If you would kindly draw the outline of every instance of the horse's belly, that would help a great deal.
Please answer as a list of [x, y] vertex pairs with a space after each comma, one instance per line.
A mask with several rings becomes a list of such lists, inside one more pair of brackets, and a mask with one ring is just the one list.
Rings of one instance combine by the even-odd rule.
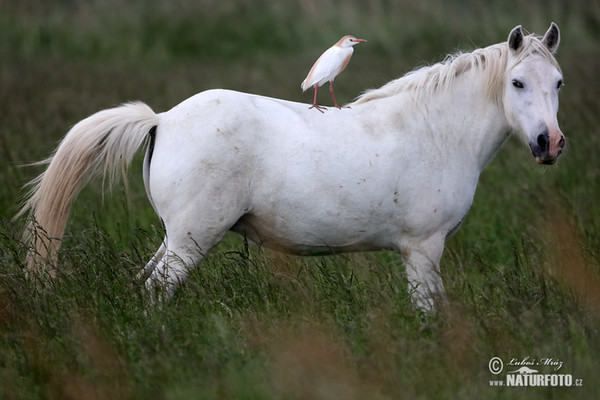
[[363, 227], [352, 227], [344, 224], [328, 223], [324, 221], [314, 225], [312, 229], [307, 227], [308, 221], [297, 222], [262, 219], [252, 215], [245, 215], [230, 229], [242, 235], [264, 247], [278, 251], [296, 255], [323, 255], [337, 253], [380, 250], [393, 247], [384, 238], [382, 233], [370, 232]]

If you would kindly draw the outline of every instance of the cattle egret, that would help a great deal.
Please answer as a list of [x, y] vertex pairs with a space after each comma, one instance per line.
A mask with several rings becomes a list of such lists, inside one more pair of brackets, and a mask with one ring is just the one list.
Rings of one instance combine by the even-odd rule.
[[335, 107], [340, 108], [335, 98], [333, 88], [333, 79], [344, 70], [348, 63], [353, 53], [353, 46], [361, 42], [367, 42], [363, 39], [358, 39], [350, 35], [346, 35], [331, 47], [324, 52], [317, 60], [310, 70], [307, 76], [300, 86], [304, 92], [313, 85], [315, 89], [313, 105], [308, 108], [315, 108], [322, 112], [325, 107], [317, 105], [317, 89], [329, 80], [330, 84], [330, 90], [334, 103]]

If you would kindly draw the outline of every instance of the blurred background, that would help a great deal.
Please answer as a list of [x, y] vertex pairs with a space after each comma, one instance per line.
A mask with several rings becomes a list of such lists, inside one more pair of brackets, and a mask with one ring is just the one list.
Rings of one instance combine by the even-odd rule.
[[[92, 398], [191, 398], [294, 398], [336, 398], [309, 391], [316, 375], [351, 388], [347, 398], [418, 398], [421, 393], [451, 398], [480, 398], [488, 383], [487, 362], [492, 355], [533, 355], [537, 352], [564, 359], [567, 370], [585, 377], [584, 391], [490, 391], [483, 398], [593, 398], [598, 380], [597, 361], [600, 356], [600, 279], [600, 164], [600, 1], [518, 0], [495, 1], [461, 0], [237, 0], [0, 0], [0, 269], [0, 398], [43, 398], [77, 398], [63, 386], [84, 364], [88, 369], [79, 378], [100, 394]], [[163, 231], [147, 200], [141, 178], [141, 153], [133, 164], [128, 189], [116, 189], [114, 196], [102, 196], [102, 182], [94, 182], [82, 191], [72, 211], [63, 249], [64, 264], [73, 279], [57, 289], [64, 296], [28, 297], [31, 289], [22, 282], [20, 271], [23, 250], [19, 245], [23, 221], [12, 222], [25, 183], [43, 170], [22, 165], [48, 157], [70, 127], [92, 113], [131, 100], [143, 100], [157, 112], [167, 110], [196, 93], [213, 88], [225, 88], [309, 103], [314, 92], [301, 93], [300, 84], [319, 55], [346, 33], [369, 40], [357, 46], [348, 68], [336, 78], [336, 99], [347, 104], [366, 89], [380, 86], [415, 68], [440, 61], [448, 54], [503, 42], [516, 24], [533, 33], [544, 34], [553, 20], [560, 26], [562, 38], [557, 58], [563, 70], [565, 86], [561, 89], [559, 119], [568, 144], [555, 167], [537, 166], [526, 145], [512, 138], [483, 172], [471, 211], [457, 235], [449, 241], [441, 264], [453, 307], [445, 318], [422, 321], [409, 306], [403, 283], [390, 285], [389, 265], [400, 271], [398, 256], [386, 253], [311, 261], [278, 259], [246, 280], [247, 258], [232, 267], [229, 256], [211, 260], [216, 276], [196, 277], [170, 312], [146, 319], [140, 311], [144, 305], [126, 283], [159, 246]], [[240, 240], [229, 238], [221, 254], [244, 247]], [[122, 379], [120, 390], [95, 379], [94, 372], [111, 382]], [[321, 91], [319, 104], [331, 104], [328, 92]], [[23, 391], [14, 383], [27, 382], [33, 390]], [[426, 369], [433, 371], [429, 378], [418, 373]], [[198, 376], [213, 390], [208, 394]], [[193, 341], [181, 331], [196, 334]]]
[[[555, 168], [537, 167], [525, 147], [513, 139], [483, 175], [478, 194], [486, 216], [480, 227], [475, 220], [476, 236], [512, 241], [505, 231], [523, 232], [540, 213], [540, 205], [549, 193], [568, 204], [578, 219], [594, 226], [589, 238], [596, 248], [600, 245], [595, 211], [599, 171], [594, 160], [598, 157], [600, 88], [597, 77], [600, 61], [600, 3], [580, 1], [513, 1], [483, 2], [471, 0], [385, 1], [288, 0], [284, 1], [156, 0], [29, 0], [17, 1], [0, 0], [0, 152], [2, 163], [0, 179], [4, 184], [0, 215], [13, 215], [21, 185], [41, 171], [17, 166], [47, 157], [70, 126], [92, 113], [131, 100], [142, 100], [158, 112], [167, 110], [197, 92], [213, 88], [225, 88], [311, 103], [312, 92], [301, 93], [300, 84], [319, 55], [346, 33], [369, 40], [358, 46], [348, 68], [335, 81], [340, 103], [348, 103], [366, 89], [380, 86], [417, 67], [437, 62], [451, 52], [466, 51], [504, 41], [513, 27], [520, 24], [530, 32], [543, 34], [553, 20], [561, 27], [562, 39], [557, 57], [564, 71], [565, 86], [562, 91], [559, 121], [568, 141], [566, 152]], [[149, 210], [147, 223], [156, 222], [146, 200], [140, 179], [132, 179], [131, 204]], [[126, 207], [117, 202], [103, 205], [110, 226], [113, 219], [111, 207]], [[326, 105], [331, 102], [327, 90], [319, 95], [319, 103]], [[145, 213], [140, 213], [131, 222], [144, 225]], [[99, 195], [92, 185], [89, 201], [95, 202]], [[511, 213], [504, 212], [503, 200], [510, 201]], [[498, 229], [508, 220], [516, 225]]]

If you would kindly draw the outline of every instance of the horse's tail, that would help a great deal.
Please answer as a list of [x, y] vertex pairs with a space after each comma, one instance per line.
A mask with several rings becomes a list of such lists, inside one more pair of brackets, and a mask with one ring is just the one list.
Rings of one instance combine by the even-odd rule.
[[28, 212], [30, 219], [25, 235], [29, 248], [27, 259], [28, 271], [40, 270], [54, 258], [60, 246], [72, 202], [83, 187], [94, 177], [102, 173], [105, 178], [108, 176], [109, 187], [116, 183], [120, 171], [124, 174], [138, 148], [143, 144], [150, 130], [158, 125], [159, 119], [149, 106], [140, 102], [134, 102], [98, 112], [83, 120], [70, 129], [51, 157], [36, 164], [48, 164], [47, 170], [28, 184], [32, 187], [15, 219]]

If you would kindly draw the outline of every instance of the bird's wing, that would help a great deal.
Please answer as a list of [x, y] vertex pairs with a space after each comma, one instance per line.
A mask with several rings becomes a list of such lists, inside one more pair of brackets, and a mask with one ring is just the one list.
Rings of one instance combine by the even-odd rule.
[[326, 82], [334, 79], [336, 75], [340, 73], [345, 67], [349, 61], [352, 54], [352, 48], [342, 48], [334, 46], [324, 52], [314, 64], [303, 82], [301, 86], [304, 91], [316, 84], [320, 86]]
[[320, 79], [320, 75], [322, 75], [322, 68], [323, 60], [327, 59], [331, 53], [335, 51], [333, 46], [324, 52], [316, 61], [311, 68], [307, 76], [301, 85], [304, 92], [309, 88], [315, 85]]

